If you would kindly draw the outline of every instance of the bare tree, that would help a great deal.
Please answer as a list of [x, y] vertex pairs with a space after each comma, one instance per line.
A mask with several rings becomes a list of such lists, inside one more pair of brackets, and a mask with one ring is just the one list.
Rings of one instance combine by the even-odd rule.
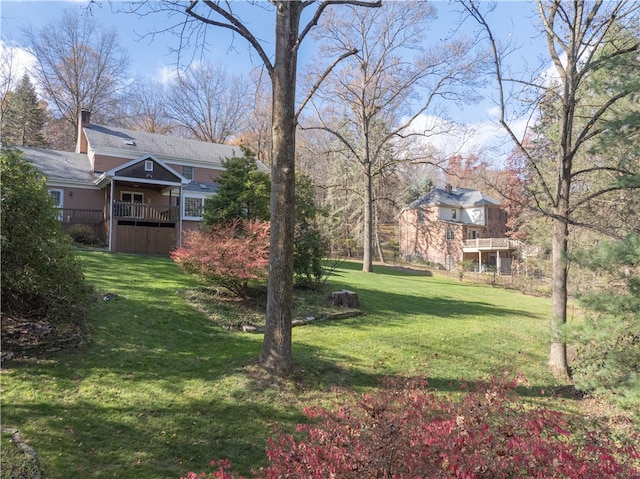
[[[635, 105], [637, 117], [638, 84], [628, 78], [637, 78], [639, 42], [636, 31], [640, 4], [628, 0], [586, 2], [581, 0], [571, 2], [538, 0], [538, 8], [542, 32], [547, 43], [549, 59], [553, 65], [556, 78], [513, 78], [509, 76], [505, 50], [494, 36], [486, 16], [477, 2], [462, 1], [464, 8], [483, 28], [493, 52], [496, 81], [499, 89], [500, 122], [522, 154], [535, 179], [536, 188], [529, 188], [536, 210], [553, 222], [552, 255], [552, 339], [549, 360], [551, 371], [562, 376], [569, 375], [566, 341], [562, 337], [562, 329], [567, 320], [568, 278], [569, 269], [567, 259], [570, 228], [583, 226], [598, 229], [597, 223], [585, 224], [580, 220], [580, 211], [597, 199], [612, 192], [638, 186], [638, 172], [629, 168], [629, 164], [620, 157], [611, 157], [605, 152], [591, 157], [588, 165], [579, 161], [581, 154], [586, 158], [602, 136], [608, 134], [616, 118], [616, 109], [625, 98], [636, 97]], [[513, 109], [521, 111], [523, 96], [515, 94], [514, 87], [518, 85], [528, 92], [527, 99], [530, 112], [539, 112], [542, 105], [548, 133], [543, 148], [533, 148], [514, 132], [509, 116]], [[610, 78], [607, 87], [594, 96], [589, 90], [590, 83], [602, 74]], [[604, 175], [610, 180], [605, 183], [594, 183], [588, 179]], [[547, 157], [538, 155], [547, 151]]]
[[232, 136], [241, 132], [243, 122], [247, 115], [249, 108], [247, 92], [249, 88], [248, 82], [239, 75], [230, 76], [223, 65], [198, 62], [193, 62], [185, 72], [178, 71], [174, 80], [164, 89], [167, 115], [191, 136], [201, 141], [217, 143], [226, 143]]
[[271, 85], [268, 79], [264, 68], [258, 68], [253, 71], [250, 78], [252, 85], [250, 91], [253, 95], [251, 111], [248, 113], [242, 134], [235, 140], [241, 145], [246, 147], [256, 155], [256, 159], [266, 165], [271, 165], [272, 143], [271, 123], [272, 113], [271, 115], [272, 104]]
[[33, 73], [35, 79], [54, 113], [64, 118], [76, 129], [81, 108], [92, 109], [92, 117], [98, 121], [111, 122], [115, 112], [119, 112], [118, 96], [124, 86], [124, 81], [128, 66], [128, 55], [121, 47], [115, 30], [108, 31], [100, 27], [91, 15], [78, 9], [66, 9], [59, 20], [51, 21], [39, 30], [28, 29], [25, 33], [29, 46], [37, 61]]
[[160, 82], [142, 79], [136, 79], [129, 85], [127, 93], [126, 114], [122, 121], [126, 127], [136, 130], [140, 130], [152, 133], [167, 134], [172, 132], [176, 126], [168, 116], [165, 104], [165, 99], [163, 93], [163, 86]]
[[[247, 40], [264, 65], [270, 77], [272, 89], [272, 171], [270, 252], [265, 335], [259, 361], [265, 368], [278, 372], [289, 372], [292, 366], [291, 332], [293, 293], [293, 244], [295, 220], [295, 135], [298, 117], [296, 104], [298, 53], [302, 43], [330, 5], [345, 4], [373, 7], [380, 7], [381, 1], [357, 0], [326, 0], [317, 2], [297, 0], [271, 0], [272, 10], [265, 10], [266, 2], [251, 2], [249, 6], [258, 13], [275, 12], [274, 51], [273, 59], [267, 52], [267, 45], [258, 38], [243, 21], [237, 11], [238, 3], [219, 0], [206, 0], [202, 2], [192, 0], [187, 6], [177, 1], [165, 1], [160, 4], [147, 2], [147, 6], [153, 11], [180, 12], [188, 16], [177, 28], [181, 32], [188, 31], [187, 36], [181, 35], [187, 45], [194, 37], [199, 45], [206, 41], [206, 27], [211, 26], [225, 29]], [[300, 22], [304, 10], [311, 9], [309, 20], [306, 24]]]
[[2, 48], [0, 52], [0, 142], [4, 136], [5, 116], [9, 110], [12, 96], [12, 92], [14, 88], [20, 80], [18, 74], [14, 48], [3, 40], [2, 43]]
[[[356, 159], [362, 168], [363, 272], [373, 271], [373, 251], [375, 203], [375, 191], [385, 190], [375, 182], [394, 178], [388, 173], [398, 162], [421, 161], [426, 159], [409, 154], [409, 148], [399, 142], [412, 136], [426, 136], [437, 133], [433, 131], [414, 132], [411, 127], [417, 116], [427, 113], [438, 116], [444, 115], [444, 101], [469, 99], [470, 89], [483, 63], [482, 57], [472, 57], [474, 50], [472, 42], [463, 39], [440, 42], [430, 48], [424, 46], [428, 24], [436, 18], [435, 8], [428, 2], [390, 2], [376, 10], [361, 10], [352, 7], [347, 15], [336, 10], [325, 16], [318, 35], [322, 44], [321, 55], [337, 55], [352, 51], [358, 52], [348, 58], [332, 71], [313, 101], [317, 117], [308, 119], [305, 127], [325, 130], [336, 137], [350, 156]], [[322, 78], [320, 71], [315, 77]]]

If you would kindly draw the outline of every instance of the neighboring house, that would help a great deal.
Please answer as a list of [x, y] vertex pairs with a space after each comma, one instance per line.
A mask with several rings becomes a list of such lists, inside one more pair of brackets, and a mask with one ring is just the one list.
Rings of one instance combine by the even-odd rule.
[[400, 254], [407, 260], [417, 259], [439, 264], [447, 270], [453, 269], [457, 263], [467, 260], [474, 262], [476, 271], [481, 271], [494, 266], [500, 273], [509, 273], [511, 269], [511, 261], [518, 247], [517, 241], [506, 238], [507, 226], [507, 216], [505, 211], [500, 208], [500, 202], [479, 191], [466, 188], [453, 188], [448, 184], [444, 189], [437, 188], [404, 208], [399, 215], [399, 244]]
[[111, 251], [133, 253], [166, 255], [181, 243], [182, 234], [185, 230], [199, 228], [205, 198], [216, 192], [215, 180], [224, 169], [222, 162], [230, 157], [243, 155], [239, 147], [209, 143], [158, 134], [90, 124], [90, 112], [83, 110], [79, 123], [76, 153], [22, 147], [26, 159], [32, 162], [47, 178], [47, 186], [59, 210], [59, 218], [65, 231], [78, 224], [89, 225]]

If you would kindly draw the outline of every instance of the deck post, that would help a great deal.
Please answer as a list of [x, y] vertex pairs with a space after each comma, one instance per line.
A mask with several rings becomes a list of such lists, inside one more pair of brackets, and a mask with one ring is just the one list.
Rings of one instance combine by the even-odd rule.
[[184, 198], [183, 197], [183, 189], [182, 184], [180, 184], [179, 189], [179, 202], [178, 200], [179, 205], [178, 209], [179, 221], [179, 230], [178, 247], [182, 247], [183, 225], [183, 214], [182, 216]]
[[113, 201], [115, 190], [114, 180], [112, 178], [111, 183], [110, 191], [109, 208], [109, 231], [108, 248], [109, 252], [112, 252], [113, 226], [113, 219], [114, 215], [113, 206]]

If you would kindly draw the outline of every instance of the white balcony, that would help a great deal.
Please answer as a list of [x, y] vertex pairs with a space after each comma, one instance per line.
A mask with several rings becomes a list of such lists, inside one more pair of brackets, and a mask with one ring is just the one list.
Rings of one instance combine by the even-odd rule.
[[467, 253], [487, 251], [513, 251], [519, 248], [519, 241], [506, 238], [476, 238], [476, 239], [463, 240], [463, 252]]

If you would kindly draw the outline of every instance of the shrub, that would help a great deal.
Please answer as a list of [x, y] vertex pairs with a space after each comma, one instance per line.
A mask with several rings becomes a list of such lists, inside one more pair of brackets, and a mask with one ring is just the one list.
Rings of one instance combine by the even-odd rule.
[[46, 191], [44, 178], [32, 165], [23, 159], [21, 151], [3, 149], [0, 154], [1, 202], [1, 262], [2, 316], [32, 320], [45, 318], [50, 322], [73, 322], [81, 311], [78, 306], [86, 302], [90, 289], [84, 278], [79, 262], [75, 258], [69, 237], [62, 232], [53, 203]]
[[463, 281], [466, 272], [473, 272], [476, 266], [475, 262], [471, 260], [463, 260], [456, 264], [458, 276], [459, 281]]
[[91, 226], [82, 224], [72, 225], [68, 233], [74, 243], [87, 246], [103, 246], [102, 242]]
[[323, 259], [329, 255], [329, 242], [327, 237], [321, 229], [318, 222], [319, 218], [326, 216], [326, 211], [315, 204], [315, 187], [311, 178], [303, 175], [296, 175], [296, 220], [294, 236], [294, 274], [298, 284], [308, 287], [319, 286], [328, 272], [323, 266]]
[[[268, 442], [267, 454], [271, 466], [252, 473], [254, 477], [275, 478], [428, 478], [433, 479], [456, 478], [472, 479], [491, 478], [546, 478], [605, 479], [638, 478], [640, 453], [637, 445], [618, 445], [606, 435], [593, 432], [581, 433], [564, 414], [543, 409], [525, 407], [514, 391], [517, 381], [510, 383], [495, 381], [478, 384], [458, 401], [429, 392], [425, 381], [409, 380], [394, 380], [377, 392], [359, 397], [356, 401], [333, 411], [312, 408], [305, 411], [312, 423], [298, 426], [298, 435], [279, 434]], [[213, 463], [219, 469], [210, 477], [233, 478], [228, 462]]]
[[197, 231], [188, 232], [185, 236], [184, 246], [172, 252], [171, 257], [178, 265], [186, 271], [201, 277], [206, 281], [226, 288], [233, 293], [244, 298], [249, 296], [249, 280], [261, 280], [266, 278], [269, 255], [269, 223], [255, 220], [247, 221], [236, 220], [228, 223], [219, 224], [207, 232]]

